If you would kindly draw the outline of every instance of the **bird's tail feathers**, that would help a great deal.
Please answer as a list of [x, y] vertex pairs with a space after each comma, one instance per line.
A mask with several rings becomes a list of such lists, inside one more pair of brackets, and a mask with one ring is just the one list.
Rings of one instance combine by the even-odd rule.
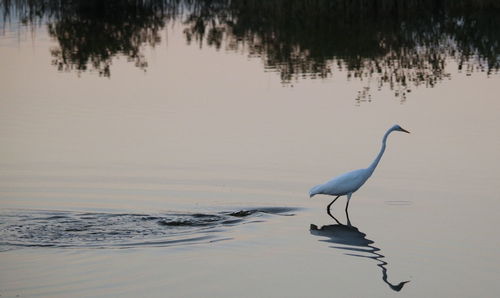
[[318, 185], [312, 188], [311, 189], [309, 193], [311, 199], [314, 195], [320, 194], [321, 193], [320, 188], [321, 185]]

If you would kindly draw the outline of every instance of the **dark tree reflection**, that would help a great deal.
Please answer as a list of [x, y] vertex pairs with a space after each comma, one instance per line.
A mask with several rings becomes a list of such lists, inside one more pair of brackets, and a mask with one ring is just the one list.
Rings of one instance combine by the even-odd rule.
[[250, 57], [260, 57], [266, 69], [278, 72], [284, 85], [302, 78], [327, 78], [337, 70], [345, 70], [349, 78], [366, 81], [366, 87], [359, 93], [358, 100], [368, 99], [371, 89], [387, 86], [402, 98], [415, 87], [421, 85], [431, 87], [450, 76], [447, 70], [450, 59], [456, 61], [459, 69], [469, 75], [478, 71], [490, 74], [498, 72], [500, 65], [500, 2], [493, 0], [288, 0], [261, 1], [251, 0], [87, 0], [58, 1], [53, 0], [1, 0], [4, 17], [15, 14], [25, 23], [33, 24], [46, 22], [51, 36], [58, 41], [58, 46], [52, 50], [53, 62], [60, 70], [75, 70], [79, 72], [91, 69], [109, 77], [112, 58], [118, 54], [124, 55], [138, 67], [145, 70], [147, 63], [141, 50], [144, 45], [154, 46], [160, 42], [159, 32], [169, 22], [183, 23], [186, 41], [200, 46], [212, 46], [218, 49], [247, 52]]
[[52, 63], [60, 70], [68, 71], [73, 70], [80, 72], [88, 70], [96, 71], [103, 76], [110, 76], [110, 67], [114, 56], [120, 54], [125, 56], [138, 67], [144, 70], [147, 66], [147, 62], [140, 49], [145, 45], [154, 46], [161, 41], [159, 32], [164, 28], [167, 14], [167, 5], [166, 1], [130, 0], [81, 0], [65, 1], [47, 0], [31, 1], [27, 0], [7, 1], [2, 1], [5, 16], [16, 12], [22, 22], [32, 24], [47, 23], [49, 35], [58, 42], [58, 46], [50, 50], [53, 58]]
[[164, 27], [164, 20], [162, 15], [156, 13], [156, 6], [134, 1], [111, 1], [87, 0], [79, 2], [69, 2], [61, 8], [64, 12], [56, 21], [48, 24], [49, 35], [58, 40], [59, 47], [52, 49], [53, 63], [60, 70], [76, 69], [78, 71], [85, 71], [90, 66], [104, 76], [110, 76], [110, 70], [111, 58], [119, 53], [124, 55], [138, 67], [142, 69], [147, 68], [147, 63], [140, 49], [143, 44], [154, 46], [160, 42], [159, 31]]
[[[500, 65], [500, 23], [499, 4], [494, 1], [440, 0], [403, 1], [343, 0], [284, 0], [268, 1], [246, 0], [222, 0], [218, 1], [197, 1], [185, 22], [190, 26], [186, 31], [187, 40], [196, 39], [201, 46], [204, 37], [208, 44], [214, 44], [219, 47], [224, 39], [227, 49], [235, 50], [243, 47], [253, 56], [258, 56], [263, 59], [266, 68], [278, 71], [284, 84], [303, 77], [322, 78], [330, 76], [335, 68], [347, 70], [349, 77], [368, 81], [367, 87], [359, 95], [359, 100], [367, 99], [372, 80], [377, 89], [387, 84], [398, 95], [403, 97], [415, 86], [424, 85], [430, 87], [449, 76], [446, 68], [448, 59], [453, 58], [458, 62], [459, 68], [469, 74], [478, 70], [490, 73], [497, 72]], [[220, 34], [206, 34], [206, 32], [217, 32]]]

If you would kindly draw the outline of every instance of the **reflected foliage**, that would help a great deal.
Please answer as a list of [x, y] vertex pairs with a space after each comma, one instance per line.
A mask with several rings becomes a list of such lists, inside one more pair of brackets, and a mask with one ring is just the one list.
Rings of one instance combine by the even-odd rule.
[[60, 70], [68, 71], [73, 70], [80, 72], [90, 69], [96, 71], [103, 76], [110, 76], [110, 68], [113, 57], [119, 54], [123, 55], [138, 67], [144, 70], [147, 66], [147, 62], [140, 49], [145, 45], [154, 46], [160, 42], [160, 32], [165, 25], [166, 4], [162, 1], [101, 0], [69, 1], [43, 0], [36, 1], [3, 1], [4, 14], [16, 13], [23, 23], [32, 24], [41, 22], [47, 23], [49, 35], [58, 42], [58, 47], [52, 49], [53, 64]]
[[135, 2], [129, 1], [112, 1], [90, 0], [72, 3], [63, 8], [65, 12], [57, 22], [49, 23], [48, 27], [50, 35], [58, 40], [59, 47], [52, 50], [53, 64], [57, 66], [59, 70], [75, 69], [83, 72], [89, 64], [102, 75], [110, 76], [111, 57], [119, 53], [124, 55], [138, 67], [143, 69], [147, 67], [147, 63], [140, 49], [143, 44], [154, 46], [160, 42], [159, 30], [163, 29], [164, 21], [162, 16], [156, 14], [155, 5], [139, 5]]
[[322, 226], [320, 229], [315, 225], [311, 223], [310, 232], [313, 235], [322, 237], [324, 242], [333, 243], [332, 248], [347, 251], [346, 255], [371, 259], [377, 261], [377, 266], [381, 269], [383, 282], [387, 284], [389, 288], [395, 291], [401, 291], [405, 284], [410, 281], [402, 281], [396, 284], [391, 283], [388, 279], [387, 267], [388, 263], [384, 260], [385, 256], [381, 254], [381, 251], [378, 247], [374, 246], [374, 241], [366, 238], [366, 234], [359, 231], [359, 229], [351, 225], [345, 225], [339, 224]]
[[219, 1], [199, 1], [187, 18], [186, 36], [188, 40], [196, 40], [201, 45], [203, 40], [219, 49], [224, 39], [227, 49], [233, 50], [243, 48], [252, 56], [262, 57], [266, 68], [278, 71], [284, 84], [303, 77], [324, 78], [331, 75], [335, 68], [347, 70], [348, 77], [367, 81], [366, 87], [359, 93], [358, 100], [367, 100], [373, 84], [375, 88], [388, 86], [403, 98], [413, 87], [423, 85], [430, 87], [450, 76], [446, 69], [448, 59], [453, 58], [458, 62], [459, 68], [469, 74], [479, 70], [488, 74], [498, 71], [500, 64], [500, 16], [499, 11], [500, 5], [497, 1], [449, 0], [392, 1], [352, 0], [280, 0], [274, 1], [223, 0]]
[[4, 17], [14, 14], [26, 23], [46, 22], [51, 36], [58, 41], [59, 46], [51, 51], [58, 69], [83, 71], [91, 68], [106, 76], [110, 75], [111, 58], [118, 54], [124, 55], [144, 70], [148, 65], [140, 49], [145, 45], [154, 46], [160, 42], [159, 31], [169, 22], [183, 23], [186, 41], [201, 47], [207, 45], [220, 49], [243, 52], [262, 59], [266, 70], [279, 72], [283, 83], [288, 84], [303, 78], [327, 78], [337, 70], [346, 70], [349, 78], [362, 80], [366, 83], [357, 100], [369, 99], [370, 89], [388, 86], [402, 99], [415, 86], [432, 86], [449, 77], [446, 67], [450, 59], [456, 60], [460, 70], [470, 75], [474, 72], [497, 73], [500, 65], [500, 2], [493, 0], [310, 0], [282, 0], [268, 1], [246, 0], [79, 0], [66, 1], [45, 0], [1, 0]]

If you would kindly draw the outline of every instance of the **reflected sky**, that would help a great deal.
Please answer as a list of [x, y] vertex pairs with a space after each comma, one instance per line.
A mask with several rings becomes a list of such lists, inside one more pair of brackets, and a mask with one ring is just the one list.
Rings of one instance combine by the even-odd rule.
[[144, 53], [145, 47], [154, 47], [168, 40], [168, 36], [163, 36], [163, 28], [170, 25], [182, 30], [186, 43], [199, 47], [211, 47], [221, 50], [240, 52], [263, 61], [264, 70], [278, 73], [283, 84], [290, 85], [304, 79], [322, 79], [331, 77], [334, 72], [346, 70], [348, 78], [365, 82], [357, 97], [358, 101], [370, 100], [373, 89], [389, 88], [402, 101], [417, 86], [431, 87], [452, 76], [446, 68], [450, 59], [455, 61], [459, 70], [469, 75], [483, 71], [486, 75], [497, 74], [500, 64], [500, 19], [497, 12], [500, 7], [495, 1], [422, 1], [400, 4], [394, 1], [310, 1], [219, 1], [184, 0], [114, 1], [80, 1], [62, 2], [49, 0], [35, 1], [14, 1], [2, 1], [1, 10], [3, 23], [19, 22], [25, 25], [46, 27], [50, 37], [58, 43], [51, 49], [52, 65], [60, 71], [80, 73], [91, 70], [104, 77], [111, 77], [113, 57], [124, 56], [138, 68], [145, 70], [150, 62]]

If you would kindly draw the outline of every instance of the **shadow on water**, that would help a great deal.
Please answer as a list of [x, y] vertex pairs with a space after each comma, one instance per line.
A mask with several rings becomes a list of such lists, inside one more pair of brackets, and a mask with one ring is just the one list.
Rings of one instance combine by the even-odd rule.
[[46, 25], [50, 35], [59, 45], [52, 49], [53, 63], [59, 70], [81, 72], [93, 69], [103, 76], [111, 76], [111, 61], [114, 56], [123, 55], [141, 69], [146, 69], [148, 64], [142, 51], [144, 44], [153, 47], [161, 42], [160, 31], [169, 23], [176, 23], [182, 28], [186, 41], [201, 47], [205, 45], [230, 51], [243, 51], [250, 56], [262, 59], [265, 69], [279, 73], [284, 85], [303, 78], [327, 78], [336, 70], [346, 70], [348, 78], [362, 80], [366, 85], [358, 94], [357, 101], [370, 100], [371, 89], [390, 88], [401, 100], [416, 86], [432, 87], [451, 76], [445, 69], [450, 59], [457, 62], [459, 70], [469, 75], [475, 72], [497, 73], [500, 66], [500, 3], [495, 0], [423, 0], [419, 1], [367, 0], [285, 0], [269, 1], [247, 0], [109, 0], [78, 0], [70, 1], [48, 0], [33, 1], [25, 0], [0, 0], [0, 11], [5, 21], [14, 18], [28, 25]]
[[342, 246], [330, 246], [334, 248], [347, 251], [346, 255], [371, 259], [377, 261], [377, 266], [381, 269], [382, 275], [382, 279], [393, 291], [400, 291], [408, 281], [403, 281], [397, 284], [391, 283], [388, 279], [387, 267], [388, 263], [384, 260], [385, 256], [381, 254], [381, 249], [375, 246], [375, 242], [367, 238], [365, 233], [359, 231], [357, 227], [350, 225], [337, 224], [331, 225], [326, 225], [319, 228], [314, 224], [310, 224], [310, 233], [313, 235], [327, 238], [320, 241], [336, 244]]

